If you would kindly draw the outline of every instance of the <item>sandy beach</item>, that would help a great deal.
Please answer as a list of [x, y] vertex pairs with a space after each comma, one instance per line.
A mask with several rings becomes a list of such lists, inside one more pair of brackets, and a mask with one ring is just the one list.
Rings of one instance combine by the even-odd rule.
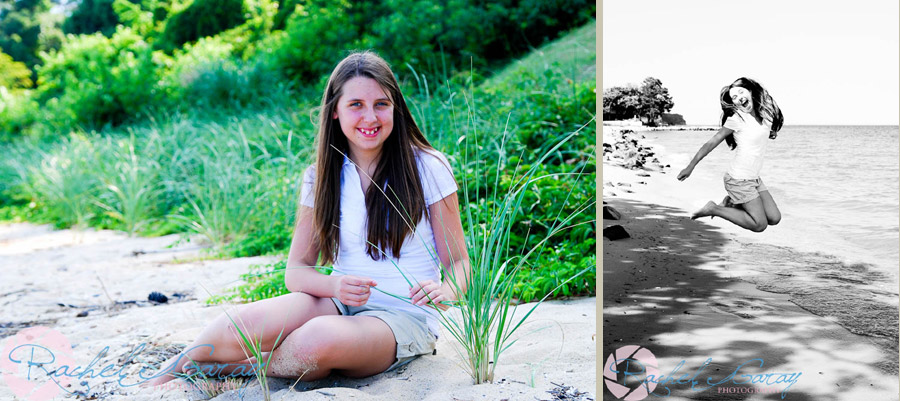
[[[641, 157], [641, 133], [633, 134], [635, 149], [619, 149], [618, 157], [604, 157], [603, 186], [604, 202], [622, 214], [619, 220], [604, 219], [604, 228], [621, 224], [631, 238], [603, 241], [603, 359], [618, 348], [628, 345], [644, 346], [654, 354], [661, 374], [684, 379], [659, 383], [653, 393], [675, 400], [898, 400], [897, 361], [898, 303], [896, 281], [862, 264], [850, 264], [828, 254], [826, 248], [816, 252], [801, 251], [763, 238], [771, 231], [777, 233], [778, 226], [760, 234], [739, 231], [720, 219], [690, 220], [690, 212], [704, 204], [711, 192], [691, 181], [679, 182], [675, 177], [682, 166], [666, 166], [666, 157], [645, 148]], [[604, 127], [604, 143], [614, 150], [616, 141], [622, 142], [621, 128]], [[752, 375], [765, 383], [743, 384], [742, 374]], [[617, 399], [604, 389], [604, 399]], [[639, 158], [639, 168], [630, 157]]]
[[[207, 306], [203, 300], [235, 284], [251, 264], [269, 263], [275, 259], [263, 257], [222, 260], [204, 259], [203, 246], [191, 241], [180, 241], [177, 235], [155, 238], [132, 238], [114, 231], [55, 231], [47, 227], [28, 224], [0, 224], [0, 317], [0, 346], [5, 350], [24, 341], [16, 336], [35, 326], [47, 327], [61, 334], [57, 346], [71, 352], [57, 352], [57, 363], [68, 362], [83, 372], [92, 367], [95, 373], [61, 382], [66, 391], [45, 380], [32, 382], [47, 385], [54, 399], [75, 399], [68, 392], [82, 391], [80, 399], [127, 400], [161, 400], [208, 399], [198, 391], [189, 389], [145, 389], [130, 385], [139, 382], [137, 374], [144, 366], [155, 367], [200, 333], [203, 324], [223, 311], [222, 306]], [[301, 383], [291, 390], [292, 380], [270, 379], [273, 400], [334, 400], [338, 399], [391, 400], [415, 399], [432, 400], [497, 400], [501, 399], [576, 400], [596, 399], [595, 357], [596, 343], [596, 297], [545, 302], [518, 332], [519, 341], [501, 356], [494, 383], [475, 386], [462, 368], [450, 336], [446, 332], [437, 343], [437, 355], [423, 356], [399, 370], [355, 381], [335, 375], [315, 382]], [[24, 364], [7, 364], [2, 365], [3, 378], [0, 382], [0, 399], [17, 399], [8, 376], [25, 372]], [[260, 386], [255, 380], [242, 390], [225, 391], [214, 400], [261, 399]], [[168, 303], [155, 304], [146, 300], [153, 290], [168, 296]], [[107, 366], [122, 375], [103, 377], [98, 374]], [[530, 305], [519, 306], [521, 314]], [[58, 368], [48, 361], [34, 360]], [[144, 349], [134, 352], [143, 343]]]

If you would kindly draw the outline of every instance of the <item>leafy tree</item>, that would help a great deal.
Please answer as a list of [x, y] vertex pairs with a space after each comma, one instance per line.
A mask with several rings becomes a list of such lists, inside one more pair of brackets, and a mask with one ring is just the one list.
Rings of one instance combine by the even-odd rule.
[[193, 42], [203, 37], [212, 36], [242, 24], [245, 20], [245, 15], [248, 10], [243, 0], [194, 0], [185, 8], [169, 16], [166, 22], [159, 48], [169, 51], [179, 48], [186, 43]]
[[24, 63], [15, 61], [12, 57], [2, 52], [0, 48], [0, 87], [4, 87], [10, 89], [28, 88], [32, 86], [31, 71], [26, 67]]
[[289, 17], [280, 43], [276, 44], [272, 57], [276, 65], [292, 80], [305, 83], [314, 82], [329, 72], [339, 60], [346, 56], [347, 51], [356, 47], [359, 34], [358, 28], [351, 22], [348, 10], [352, 7], [349, 1], [339, 0], [326, 5], [316, 1], [300, 7]]
[[40, 15], [47, 12], [50, 8], [50, 0], [6, 0], [0, 2], [0, 48], [15, 60], [22, 62], [30, 69], [41, 62], [38, 56], [42, 29]]
[[71, 16], [66, 20], [63, 26], [63, 31], [68, 34], [91, 34], [97, 32], [101, 32], [104, 36], [109, 37], [115, 32], [116, 25], [121, 22], [113, 7], [114, 0], [81, 0], [72, 12]]
[[638, 117], [648, 125], [655, 125], [662, 115], [673, 108], [674, 103], [667, 90], [658, 78], [647, 77], [640, 87], [630, 85], [623, 87], [612, 87], [604, 90], [603, 109], [603, 118], [609, 120], [628, 119]]
[[646, 122], [651, 125], [655, 125], [658, 118], [664, 113], [669, 111], [673, 108], [674, 103], [668, 92], [668, 88], [663, 87], [662, 83], [658, 78], [648, 77], [643, 82], [640, 88], [640, 97], [639, 114], [642, 119], [646, 118]]
[[294, 13], [297, 5], [303, 5], [307, 2], [303, 0], [280, 0], [278, 10], [274, 18], [273, 25], [273, 29], [277, 30], [281, 30], [285, 29], [288, 18]]
[[630, 119], [638, 116], [640, 107], [640, 90], [635, 86], [630, 85], [623, 87], [613, 87], [605, 90], [603, 96], [603, 118], [606, 120], [619, 120]]

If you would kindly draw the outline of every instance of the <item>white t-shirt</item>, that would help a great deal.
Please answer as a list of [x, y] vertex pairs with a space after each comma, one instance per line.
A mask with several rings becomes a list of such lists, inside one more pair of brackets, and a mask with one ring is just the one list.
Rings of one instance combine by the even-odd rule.
[[[367, 215], [360, 177], [353, 163], [345, 157], [341, 174], [340, 248], [333, 266], [335, 270], [332, 275], [352, 275], [368, 277], [376, 280], [378, 289], [403, 297], [408, 297], [410, 284], [426, 280], [440, 281], [439, 261], [436, 250], [436, 244], [430, 220], [424, 217], [418, 222], [415, 233], [410, 234], [402, 246], [400, 258], [394, 258], [390, 249], [383, 249], [388, 258], [376, 261], [366, 253], [367, 235], [366, 225]], [[429, 206], [456, 192], [458, 188], [446, 157], [438, 151], [417, 151], [416, 159], [423, 188], [425, 204]], [[376, 290], [372, 290], [367, 305], [406, 311], [418, 314], [426, 314], [429, 329], [436, 336], [440, 335], [437, 311], [427, 306], [414, 306], [408, 301], [395, 298]], [[305, 170], [301, 196], [301, 205], [314, 207], [315, 165]]]
[[728, 117], [722, 126], [734, 131], [734, 137], [737, 144], [734, 157], [727, 172], [732, 177], [736, 179], [755, 179], [759, 177], [759, 173], [763, 165], [763, 158], [771, 128], [769, 122], [764, 120], [760, 125], [753, 116], [738, 110], [734, 115]]

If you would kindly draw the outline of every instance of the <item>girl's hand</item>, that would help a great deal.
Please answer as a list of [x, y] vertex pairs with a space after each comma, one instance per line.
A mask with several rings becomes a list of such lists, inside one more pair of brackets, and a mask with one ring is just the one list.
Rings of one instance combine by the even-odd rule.
[[693, 169], [689, 167], [685, 167], [677, 176], [678, 181], [683, 181], [688, 178], [691, 174]]
[[412, 305], [427, 305], [445, 310], [449, 309], [449, 305], [446, 305], [441, 302], [452, 300], [452, 292], [448, 289], [443, 288], [442, 284], [430, 280], [426, 280], [418, 283], [411, 287], [409, 293]]
[[350, 275], [342, 275], [335, 282], [335, 287], [333, 291], [333, 296], [339, 300], [344, 304], [350, 306], [361, 306], [366, 304], [371, 292], [370, 287], [378, 285], [375, 281], [370, 278]]

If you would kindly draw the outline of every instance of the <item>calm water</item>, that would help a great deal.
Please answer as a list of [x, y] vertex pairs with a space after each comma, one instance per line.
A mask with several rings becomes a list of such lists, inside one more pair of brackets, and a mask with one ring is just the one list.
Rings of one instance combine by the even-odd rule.
[[[900, 258], [900, 169], [900, 145], [897, 126], [788, 126], [783, 129], [776, 140], [769, 142], [762, 177], [782, 211], [784, 222], [773, 237], [788, 246], [805, 244], [799, 247], [840, 256], [850, 261], [871, 263], [896, 277]], [[651, 144], [659, 148], [662, 164], [670, 164], [676, 174], [715, 131], [693, 131], [670, 132], [645, 132]], [[691, 178], [709, 181], [710, 185], [722, 186], [721, 178], [733, 155], [724, 142], [700, 163]]]

